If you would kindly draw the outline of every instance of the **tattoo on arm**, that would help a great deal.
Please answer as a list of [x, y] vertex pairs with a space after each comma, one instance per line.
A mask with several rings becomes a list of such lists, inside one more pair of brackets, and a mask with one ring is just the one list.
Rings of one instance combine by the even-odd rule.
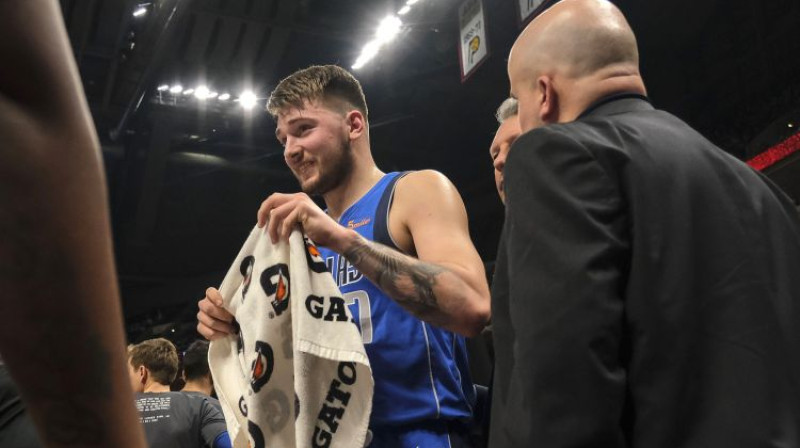
[[446, 272], [444, 268], [417, 260], [399, 253], [394, 250], [376, 243], [360, 240], [342, 254], [365, 275], [372, 280], [385, 292], [401, 305], [416, 314], [425, 314], [438, 309], [438, 303], [434, 290], [439, 274]]

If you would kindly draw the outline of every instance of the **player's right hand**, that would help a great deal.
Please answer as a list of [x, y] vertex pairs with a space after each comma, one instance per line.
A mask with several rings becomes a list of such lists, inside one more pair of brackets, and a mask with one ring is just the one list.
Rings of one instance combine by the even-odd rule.
[[202, 336], [209, 340], [214, 340], [231, 334], [235, 334], [236, 330], [233, 324], [234, 318], [223, 306], [223, 300], [221, 295], [216, 288], [208, 288], [206, 291], [206, 296], [198, 302], [198, 306], [199, 310], [197, 316], [198, 321], [197, 330]]

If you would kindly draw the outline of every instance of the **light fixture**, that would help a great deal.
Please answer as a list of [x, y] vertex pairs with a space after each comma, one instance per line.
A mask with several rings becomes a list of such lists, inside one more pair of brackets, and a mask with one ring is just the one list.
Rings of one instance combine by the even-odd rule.
[[352, 68], [356, 70], [362, 67], [374, 57], [377, 53], [380, 47], [380, 43], [376, 41], [370, 41], [364, 46], [360, 55], [352, 67]]
[[203, 85], [201, 85], [196, 88], [194, 92], [195, 97], [200, 100], [205, 100], [208, 96], [210, 92], [207, 86]]
[[217, 97], [218, 95], [218, 93], [214, 91], [210, 91], [206, 96], [206, 98], [212, 99]]
[[190, 88], [183, 91], [183, 94], [186, 95], [190, 95], [194, 93], [194, 89]]
[[408, 0], [406, 3], [406, 5], [410, 6], [413, 5], [419, 1], [417, 0]]
[[173, 86], [169, 89], [170, 93], [174, 94], [178, 94], [182, 92], [183, 90], [182, 86], [179, 84]]
[[147, 9], [143, 6], [139, 6], [133, 13], [133, 16], [136, 17], [140, 17], [146, 14], [147, 13]]
[[381, 21], [376, 31], [374, 39], [366, 43], [356, 61], [352, 66], [352, 69], [357, 70], [364, 66], [369, 61], [376, 56], [381, 46], [390, 42], [396, 38], [400, 31], [402, 26], [402, 22], [397, 16], [389, 15]]
[[398, 17], [391, 15], [384, 18], [380, 23], [376, 32], [375, 40], [382, 44], [388, 43], [393, 40], [399, 32], [403, 22]]
[[787, 126], [789, 128], [793, 128], [794, 126], [794, 124], [792, 123], [788, 123]]
[[230, 99], [230, 94], [228, 93], [224, 93], [220, 95], [219, 95], [218, 99], [221, 101], [226, 101]]
[[409, 5], [405, 5], [398, 11], [398, 15], [403, 15], [407, 14], [410, 10], [411, 9]]
[[255, 106], [257, 102], [257, 98], [254, 92], [248, 90], [243, 92], [239, 97], [239, 102], [242, 107], [247, 110], [251, 109]]
[[157, 89], [160, 93], [161, 92], [168, 90], [170, 87], [169, 85], [163, 84], [159, 86], [158, 85]]

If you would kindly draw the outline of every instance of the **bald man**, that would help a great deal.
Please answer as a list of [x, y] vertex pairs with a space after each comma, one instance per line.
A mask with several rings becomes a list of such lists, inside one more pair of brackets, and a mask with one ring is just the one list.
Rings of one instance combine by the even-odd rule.
[[492, 307], [496, 357], [490, 437], [492, 447], [615, 447], [678, 448], [701, 447], [800, 447], [800, 223], [791, 201], [768, 180], [710, 143], [680, 120], [650, 105], [639, 70], [636, 40], [624, 17], [614, 5], [600, 0], [562, 0], [533, 21], [513, 45], [508, 65], [512, 96], [519, 100], [520, 136], [509, 153], [504, 168], [507, 215], [498, 255]]
[[505, 161], [510, 148], [520, 133], [520, 129], [518, 117], [518, 103], [516, 99], [512, 98], [507, 98], [498, 108], [495, 115], [499, 125], [490, 147], [490, 157], [492, 158], [496, 187], [499, 195], [502, 202], [505, 203], [503, 170], [505, 165]]

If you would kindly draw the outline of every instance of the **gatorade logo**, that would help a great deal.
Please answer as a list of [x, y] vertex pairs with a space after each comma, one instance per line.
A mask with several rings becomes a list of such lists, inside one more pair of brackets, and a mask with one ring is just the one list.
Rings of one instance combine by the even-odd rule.
[[328, 272], [326, 264], [319, 251], [313, 242], [308, 237], [304, 236], [304, 241], [306, 248], [306, 255], [309, 269], [316, 273], [324, 273]]
[[259, 392], [263, 386], [269, 382], [274, 368], [274, 356], [272, 348], [268, 343], [261, 341], [257, 341], [255, 347], [256, 357], [253, 361], [251, 368], [251, 386], [254, 392]]
[[[271, 302], [275, 315], [279, 317], [288, 307], [290, 295], [290, 282], [289, 269], [286, 264], [279, 263], [268, 268], [262, 272], [260, 280], [263, 289], [268, 297], [272, 299]], [[273, 317], [271, 314], [269, 317]]]
[[343, 298], [334, 296], [328, 297], [321, 297], [312, 294], [307, 297], [305, 302], [306, 310], [310, 316], [316, 319], [327, 321], [339, 321], [344, 322], [348, 320], [352, 322], [352, 319], [348, 319], [346, 304]]
[[246, 397], [242, 396], [239, 401], [239, 409], [243, 416], [246, 417], [248, 416], [248, 409], [245, 398]]
[[265, 439], [263, 433], [258, 425], [248, 419], [248, 432], [250, 436], [252, 448], [266, 448]]
[[243, 260], [240, 266], [240, 272], [243, 277], [242, 290], [242, 302], [244, 302], [246, 294], [249, 288], [251, 281], [252, 277], [252, 273], [255, 260], [253, 256], [246, 256]]
[[337, 371], [337, 377], [331, 381], [325, 401], [322, 405], [317, 417], [317, 421], [312, 438], [312, 446], [315, 448], [327, 448], [331, 445], [333, 438], [339, 427], [341, 421], [345, 415], [356, 379], [356, 367], [354, 363], [350, 362], [340, 362]]

